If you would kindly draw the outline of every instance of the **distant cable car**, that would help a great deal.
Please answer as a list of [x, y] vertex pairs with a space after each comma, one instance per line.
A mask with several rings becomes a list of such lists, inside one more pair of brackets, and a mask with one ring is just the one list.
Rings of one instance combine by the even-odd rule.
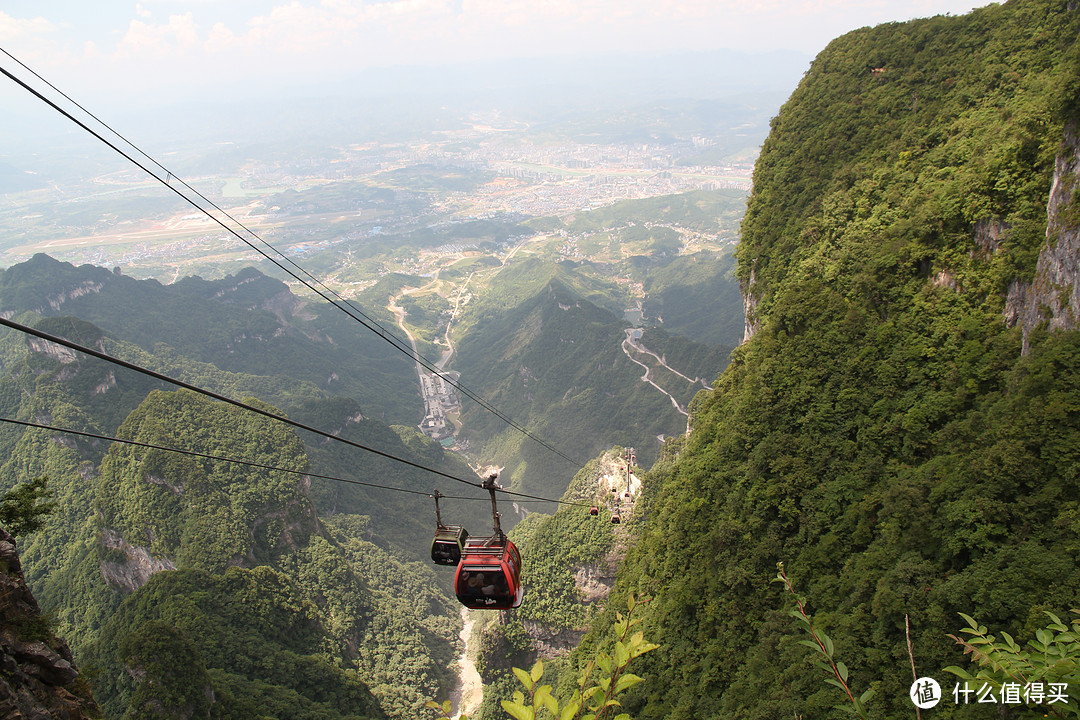
[[434, 563], [441, 565], [453, 566], [458, 564], [463, 554], [469, 535], [467, 530], [460, 526], [445, 526], [437, 529], [431, 546], [431, 558]]
[[432, 543], [430, 553], [432, 561], [437, 564], [449, 566], [457, 565], [461, 558], [469, 536], [468, 531], [463, 527], [453, 525], [449, 526], [442, 524], [439, 506], [439, 498], [443, 496], [436, 490], [432, 496], [435, 500], [437, 521], [437, 528]]
[[592, 506], [589, 510], [589, 514], [592, 516], [596, 516], [599, 514], [599, 510], [597, 506]]
[[482, 486], [490, 492], [494, 525], [493, 535], [485, 538], [467, 538], [455, 577], [455, 593], [458, 599], [467, 609], [509, 609], [519, 607], [523, 599], [524, 591], [520, 578], [521, 556], [515, 545], [501, 531], [495, 496], [495, 475], [491, 475]]
[[621, 524], [621, 517], [617, 508], [613, 512], [609, 521], [613, 524]]

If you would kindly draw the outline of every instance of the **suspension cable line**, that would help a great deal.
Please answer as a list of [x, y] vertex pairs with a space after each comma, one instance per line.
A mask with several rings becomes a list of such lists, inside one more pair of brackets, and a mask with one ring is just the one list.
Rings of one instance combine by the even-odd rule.
[[258, 414], [329, 439], [335, 440], [375, 454], [437, 475], [482, 489], [482, 485], [456, 476], [347, 439], [308, 425], [231, 398], [216, 392], [179, 380], [63, 338], [13, 321], [0, 316], [0, 324], [22, 332], [148, 376]]
[[[266, 470], [277, 471], [349, 484], [430, 497], [432, 493], [320, 474], [216, 455], [178, 448], [66, 428], [62, 428], [45, 424], [0, 417], [0, 423], [5, 423], [84, 437], [94, 439], [125, 444], [148, 449], [153, 449], [205, 459], [227, 462]], [[486, 501], [486, 497], [449, 496], [439, 493], [439, 497], [448, 499]]]
[[[445, 472], [348, 439], [231, 398], [221, 394], [166, 375], [69, 340], [0, 316], [1, 325], [104, 361], [217, 400], [291, 426], [377, 455], [436, 475], [480, 489], [487, 489], [483, 483], [467, 480]], [[508, 495], [552, 503], [585, 506], [581, 503], [528, 495], [496, 486], [497, 491]]]
[[[367, 328], [430, 372], [438, 374], [449, 384], [522, 434], [580, 469], [583, 465], [512, 419], [481, 396], [455, 380], [446, 376], [433, 364], [356, 305], [326, 285], [294, 261], [265, 241], [260, 236], [203, 195], [178, 176], [65, 93], [1, 47], [2, 52], [47, 85], [165, 173], [165, 179], [156, 173], [25, 82], [1, 66], [0, 72], [77, 125], [160, 183], [288, 275]], [[181, 185], [297, 270], [293, 271], [268, 254], [208, 210], [172, 185], [170, 178], [175, 178]], [[297, 272], [307, 276], [311, 282], [304, 279]], [[333, 295], [337, 300], [330, 298], [326, 293]], [[324, 289], [313, 287], [312, 282]]]

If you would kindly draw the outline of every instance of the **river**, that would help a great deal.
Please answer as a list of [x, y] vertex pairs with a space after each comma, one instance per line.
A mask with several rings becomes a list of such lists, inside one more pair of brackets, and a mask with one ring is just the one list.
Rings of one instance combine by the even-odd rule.
[[482, 680], [469, 653], [469, 644], [476, 621], [476, 615], [463, 607], [461, 613], [463, 628], [459, 635], [462, 645], [462, 651], [458, 658], [459, 670], [459, 681], [457, 690], [451, 695], [451, 700], [457, 714], [474, 715], [480, 706], [483, 698], [483, 689]]

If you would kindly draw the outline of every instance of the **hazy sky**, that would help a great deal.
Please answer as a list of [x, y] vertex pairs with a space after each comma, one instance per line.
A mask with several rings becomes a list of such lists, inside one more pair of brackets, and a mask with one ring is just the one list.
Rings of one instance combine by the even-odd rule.
[[77, 88], [94, 95], [146, 91], [168, 87], [178, 92], [246, 83], [294, 82], [303, 77], [325, 78], [373, 67], [609, 53], [788, 49], [814, 55], [836, 36], [861, 26], [947, 13], [962, 14], [987, 3], [968, 0], [140, 0], [5, 0], [0, 15], [0, 46], [62, 87]]

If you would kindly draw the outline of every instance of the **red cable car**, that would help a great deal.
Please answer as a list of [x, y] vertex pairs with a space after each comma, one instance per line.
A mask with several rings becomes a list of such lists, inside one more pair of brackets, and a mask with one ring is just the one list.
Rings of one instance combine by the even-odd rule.
[[521, 556], [514, 543], [507, 539], [500, 526], [495, 495], [497, 474], [491, 474], [482, 486], [490, 492], [494, 529], [491, 537], [467, 539], [455, 576], [455, 593], [459, 601], [466, 607], [472, 609], [509, 609], [519, 607], [525, 592], [520, 580]]
[[472, 609], [508, 609], [520, 606], [524, 592], [520, 579], [521, 557], [514, 543], [504, 537], [494, 536], [487, 538], [468, 538], [462, 559], [458, 564], [455, 579], [455, 592], [459, 601], [466, 607]]

